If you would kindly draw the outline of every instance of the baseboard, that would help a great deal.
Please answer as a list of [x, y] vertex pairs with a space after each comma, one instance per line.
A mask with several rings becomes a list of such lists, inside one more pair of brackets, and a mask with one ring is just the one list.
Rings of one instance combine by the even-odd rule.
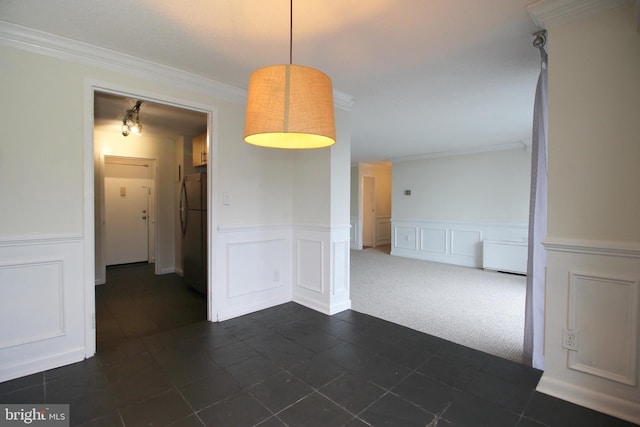
[[5, 381], [44, 371], [85, 360], [85, 349], [81, 347], [62, 353], [36, 359], [22, 360], [18, 363], [8, 366], [4, 366], [0, 367], [0, 383]]
[[306, 307], [314, 310], [329, 316], [339, 313], [346, 310], [351, 309], [351, 300], [349, 299], [336, 304], [330, 306], [326, 304], [318, 302], [317, 300], [311, 299], [301, 295], [298, 295], [293, 297], [293, 302], [297, 303]]
[[434, 253], [430, 253], [423, 251], [420, 252], [412, 250], [406, 250], [392, 247], [390, 255], [421, 260], [425, 261], [436, 262], [475, 268], [482, 268], [482, 258], [477, 256], [451, 255], [445, 255]]
[[338, 304], [335, 304], [331, 306], [329, 311], [329, 315], [332, 315], [351, 309], [351, 300], [349, 299], [347, 300], [342, 302]]
[[582, 387], [556, 379], [547, 377], [543, 375], [536, 389], [539, 392], [585, 407], [640, 425], [640, 411], [637, 402], [630, 401]]
[[230, 310], [218, 310], [218, 321], [223, 321], [228, 320], [265, 309], [292, 301], [287, 297], [278, 297], [275, 298], [263, 300], [257, 303], [235, 307]]
[[176, 271], [175, 267], [167, 267], [165, 268], [161, 268], [160, 270], [160, 274], [162, 275], [167, 274], [176, 273]]

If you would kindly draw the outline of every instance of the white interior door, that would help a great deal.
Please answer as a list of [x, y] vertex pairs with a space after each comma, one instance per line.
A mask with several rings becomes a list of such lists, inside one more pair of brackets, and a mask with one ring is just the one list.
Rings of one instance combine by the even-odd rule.
[[104, 185], [105, 211], [105, 253], [106, 265], [113, 265], [140, 262], [145, 262], [149, 260], [149, 216], [150, 174], [148, 165], [113, 163], [105, 163]]
[[375, 200], [375, 177], [364, 176], [363, 179], [363, 246], [375, 246], [376, 240], [376, 223]]

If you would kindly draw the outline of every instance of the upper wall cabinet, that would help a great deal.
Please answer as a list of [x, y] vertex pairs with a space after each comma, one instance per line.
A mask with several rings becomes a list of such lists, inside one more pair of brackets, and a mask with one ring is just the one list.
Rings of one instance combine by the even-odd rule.
[[201, 135], [197, 136], [192, 139], [192, 151], [193, 165], [194, 167], [203, 166], [207, 165], [207, 137], [206, 133]]

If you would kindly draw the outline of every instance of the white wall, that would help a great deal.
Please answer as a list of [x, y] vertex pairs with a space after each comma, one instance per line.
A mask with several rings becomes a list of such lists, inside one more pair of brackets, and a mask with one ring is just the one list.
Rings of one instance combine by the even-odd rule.
[[[549, 179], [548, 236], [544, 244], [548, 251], [545, 329], [545, 370], [538, 390], [640, 424], [639, 347], [640, 260], [640, 167], [640, 38], [632, 2], [627, 2], [622, 6], [549, 29]], [[578, 334], [578, 345], [575, 351], [562, 348], [564, 328]]]
[[[0, 22], [0, 56], [3, 67], [0, 83], [0, 193], [0, 278], [14, 286], [0, 286], [2, 323], [15, 325], [10, 335], [0, 333], [0, 381], [76, 361], [95, 352], [94, 310], [93, 131], [93, 88], [210, 113], [212, 127], [209, 166], [211, 263], [210, 278], [213, 288], [208, 306], [211, 320], [233, 317], [293, 299], [293, 277], [322, 277], [307, 304], [329, 314], [349, 307], [348, 290], [348, 227], [331, 223], [348, 219], [348, 193], [329, 177], [348, 175], [350, 145], [349, 112], [337, 109], [338, 147], [300, 157], [293, 152], [252, 147], [242, 141], [245, 92], [178, 71], [51, 36], [44, 36]], [[23, 307], [19, 319], [10, 308], [16, 298], [26, 301], [38, 290], [64, 296], [62, 303], [44, 312], [37, 298]], [[294, 244], [303, 237], [312, 243], [302, 256], [294, 251]], [[69, 319], [63, 331], [50, 327], [52, 320]], [[173, 191], [168, 199], [166, 217], [175, 215]], [[222, 192], [229, 192], [231, 203], [223, 206]], [[303, 204], [293, 204], [304, 194]], [[164, 237], [172, 241], [175, 233]]]
[[[393, 213], [392, 226], [392, 254], [395, 255], [475, 267], [483, 267], [482, 242], [486, 240], [506, 240], [523, 242], [527, 239], [530, 183], [531, 154], [524, 148], [400, 162], [393, 163], [392, 196]], [[411, 195], [405, 195], [405, 190], [411, 190]]]
[[[531, 154], [523, 148], [519, 149], [445, 157], [403, 162], [394, 162], [393, 167], [393, 220], [417, 220], [481, 223], [528, 223], [530, 182]], [[404, 190], [411, 190], [411, 196], [404, 196]]]
[[[640, 35], [636, 29], [633, 6], [629, 5], [582, 22], [551, 30], [549, 77], [549, 130], [550, 134], [549, 161], [550, 176], [555, 179], [549, 191], [549, 206], [553, 213], [549, 218], [549, 234], [558, 237], [635, 242], [640, 241], [640, 229], [637, 225], [640, 211], [640, 192], [636, 190], [640, 177], [638, 162], [640, 155], [640, 80], [638, 71], [640, 67]], [[596, 27], [590, 30], [589, 23]]]

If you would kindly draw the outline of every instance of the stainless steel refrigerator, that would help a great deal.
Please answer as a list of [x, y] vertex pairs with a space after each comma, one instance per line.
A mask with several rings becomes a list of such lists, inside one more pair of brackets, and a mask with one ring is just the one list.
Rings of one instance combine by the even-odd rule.
[[206, 173], [198, 173], [184, 176], [181, 190], [179, 211], [183, 242], [183, 280], [189, 286], [202, 293], [207, 294], [207, 194]]

